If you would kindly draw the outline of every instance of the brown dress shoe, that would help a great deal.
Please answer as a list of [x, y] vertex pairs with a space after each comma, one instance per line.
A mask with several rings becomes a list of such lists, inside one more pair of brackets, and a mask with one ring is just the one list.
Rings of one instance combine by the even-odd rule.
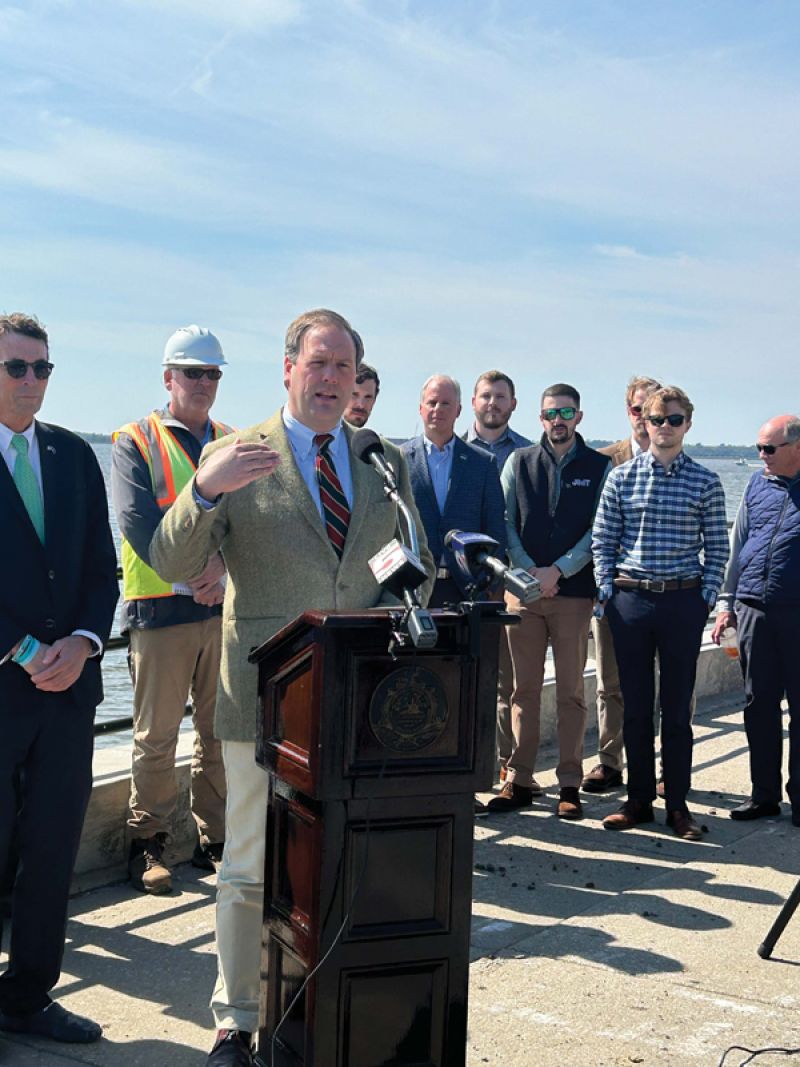
[[556, 809], [556, 813], [559, 818], [575, 820], [583, 818], [583, 812], [578, 790], [576, 787], [563, 787], [560, 791], [558, 803]]
[[[543, 795], [544, 791], [540, 784], [532, 777], [531, 784], [531, 795], [534, 797], [538, 797]], [[501, 766], [499, 776], [500, 783], [506, 783], [508, 773], [506, 766]]]
[[612, 768], [600, 763], [584, 776], [580, 787], [585, 791], [592, 793], [603, 793], [623, 785], [622, 773]]
[[487, 807], [489, 813], [500, 813], [514, 810], [531, 805], [533, 793], [531, 787], [521, 786], [507, 780], [500, 793], [488, 802]]
[[672, 828], [674, 833], [679, 837], [685, 840], [696, 841], [702, 839], [702, 832], [699, 826], [693, 819], [688, 810], [679, 810], [668, 813], [666, 822], [668, 826]]
[[637, 825], [654, 821], [652, 804], [641, 801], [628, 799], [618, 811], [604, 818], [603, 823], [604, 828], [611, 830], [625, 830], [633, 828]]

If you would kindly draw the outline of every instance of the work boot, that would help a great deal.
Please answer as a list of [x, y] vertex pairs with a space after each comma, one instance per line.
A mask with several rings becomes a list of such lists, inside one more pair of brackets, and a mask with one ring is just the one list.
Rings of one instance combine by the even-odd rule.
[[208, 871], [218, 872], [222, 862], [224, 843], [220, 842], [203, 844], [198, 841], [193, 853], [191, 862], [194, 867]]
[[158, 833], [148, 838], [134, 838], [131, 842], [128, 865], [129, 876], [132, 886], [140, 891], [157, 895], [167, 894], [172, 891], [171, 871], [163, 860], [163, 852], [167, 837], [166, 833]]

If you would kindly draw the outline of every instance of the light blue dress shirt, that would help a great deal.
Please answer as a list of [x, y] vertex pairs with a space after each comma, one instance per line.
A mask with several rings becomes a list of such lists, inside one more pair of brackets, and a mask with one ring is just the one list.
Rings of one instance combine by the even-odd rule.
[[449, 486], [454, 452], [454, 437], [441, 449], [425, 436], [423, 438], [428, 467], [439, 511], [443, 514]]
[[[288, 412], [288, 407], [282, 409], [282, 418], [289, 442], [300, 472], [321, 517], [324, 521], [323, 512], [315, 466], [315, 462], [318, 450], [314, 443], [314, 438], [318, 432], [301, 423]], [[353, 490], [348, 443], [340, 420], [336, 427], [328, 432], [332, 434], [334, 439], [329, 446], [329, 453], [334, 465], [344, 494], [351, 509], [353, 505]]]

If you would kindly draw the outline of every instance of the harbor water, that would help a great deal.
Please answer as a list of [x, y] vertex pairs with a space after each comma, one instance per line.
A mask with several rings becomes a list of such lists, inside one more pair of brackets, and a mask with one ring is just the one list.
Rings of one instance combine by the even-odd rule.
[[[104, 672], [105, 702], [98, 708], [97, 717], [99, 721], [131, 715], [131, 687], [125, 649], [107, 653], [104, 662]], [[754, 470], [763, 466], [754, 459], [748, 459], [746, 466], [739, 464], [736, 458], [709, 458], [698, 461], [719, 474], [726, 497], [728, 521], [733, 522], [745, 487]], [[109, 509], [112, 529], [119, 554], [119, 532], [110, 498], [111, 444], [99, 443], [93, 445], [103, 472], [109, 497]], [[130, 742], [130, 731], [100, 736], [96, 739], [99, 746]], [[114, 629], [115, 634], [119, 633], [119, 612]]]

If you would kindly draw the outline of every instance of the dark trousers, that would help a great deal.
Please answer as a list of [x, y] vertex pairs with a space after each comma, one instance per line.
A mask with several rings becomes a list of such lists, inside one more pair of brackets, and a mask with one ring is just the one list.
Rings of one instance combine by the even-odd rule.
[[691, 711], [697, 661], [708, 611], [699, 587], [661, 593], [616, 589], [606, 609], [614, 643], [624, 704], [623, 733], [627, 764], [629, 799], [650, 803], [656, 795], [653, 710], [655, 699], [655, 658], [658, 653], [660, 665], [661, 754], [667, 811], [685, 810], [691, 779], [692, 745]]
[[757, 803], [777, 803], [781, 800], [783, 735], [781, 701], [786, 695], [789, 708], [789, 774], [787, 790], [794, 814], [800, 814], [800, 605], [768, 606], [737, 602], [736, 609], [741, 664], [745, 690], [744, 722], [749, 745], [752, 798]]
[[19, 852], [11, 897], [12, 916], [8, 968], [0, 977], [0, 1011], [14, 1015], [27, 1015], [48, 1005], [48, 993], [58, 981], [63, 956], [69, 889], [86, 808], [92, 788], [93, 709], [78, 709], [67, 695], [53, 694], [33, 708], [0, 708], [0, 870], [7, 865], [16, 831]]

